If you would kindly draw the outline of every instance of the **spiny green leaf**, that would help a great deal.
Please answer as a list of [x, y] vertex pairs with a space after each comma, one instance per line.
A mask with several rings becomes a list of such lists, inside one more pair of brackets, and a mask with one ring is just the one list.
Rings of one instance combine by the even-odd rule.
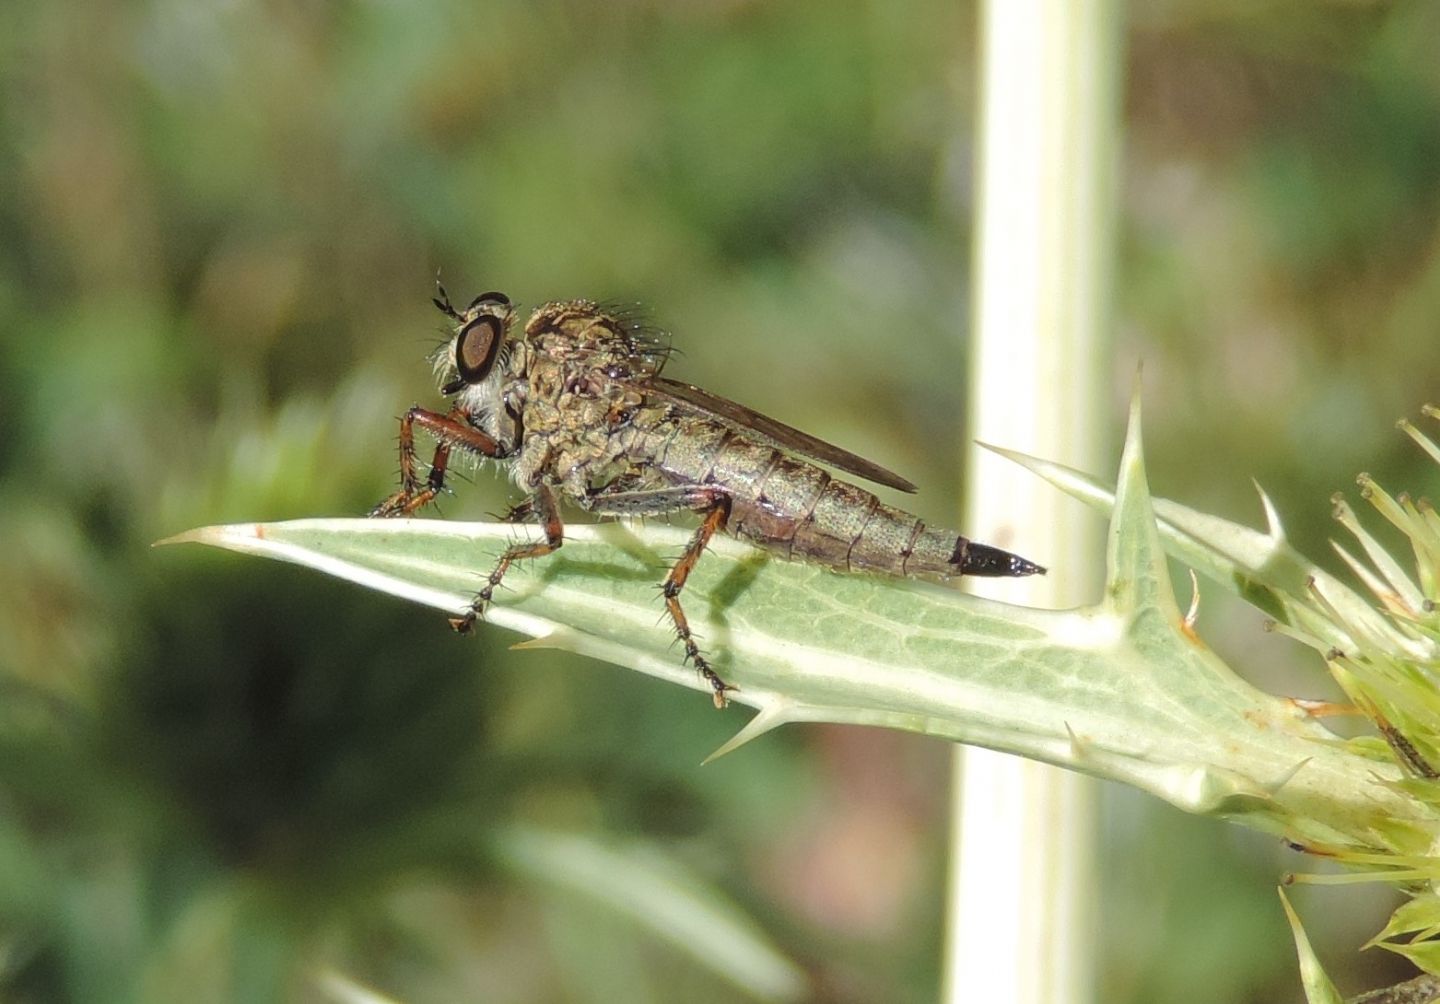
[[1282, 889], [1279, 894], [1290, 925], [1298, 954], [1303, 987], [1309, 1004], [1344, 1004], [1342, 997], [1325, 972], [1311, 946], [1298, 917]]
[[1404, 943], [1391, 941], [1381, 942], [1378, 946], [1408, 959], [1424, 972], [1434, 975], [1440, 974], [1440, 940], [1426, 940]]
[[[928, 583], [830, 571], [808, 564], [774, 559], [735, 540], [718, 540], [699, 562], [683, 596], [690, 621], [719, 674], [740, 688], [734, 698], [761, 710], [728, 748], [785, 722], [823, 720], [900, 728], [999, 749], [1133, 784], [1190, 811], [1234, 817], [1302, 840], [1417, 850], [1427, 845], [1435, 812], [1392, 789], [1396, 769], [1353, 754], [1294, 704], [1259, 692], [1238, 678], [1184, 623], [1170, 590], [1144, 476], [1137, 422], [1131, 423], [1110, 534], [1110, 568], [1099, 604], [1071, 611], [1038, 610], [997, 603]], [[655, 586], [689, 534], [664, 526], [609, 525], [570, 527], [560, 552], [514, 569], [486, 617], [494, 625], [522, 632], [543, 644], [581, 652], [703, 690], [705, 685], [678, 658]], [[422, 520], [304, 520], [207, 528], [178, 537], [304, 564], [455, 613], [463, 609], [505, 547], [527, 530], [513, 526]]]
[[[1159, 533], [1169, 555], [1285, 624], [1313, 636], [1318, 647], [1349, 647], [1353, 639], [1311, 599], [1316, 590], [1350, 623], [1374, 636], [1392, 639], [1396, 634], [1391, 626], [1364, 598], [1289, 545], [1278, 516], [1267, 495], [1257, 486], [1269, 529], [1260, 531], [1162, 499], [1152, 500]], [[1116, 493], [1092, 476], [1062, 465], [1005, 449], [989, 448], [1021, 465], [1077, 499], [1104, 513], [1114, 512]]]
[[1386, 946], [1382, 944], [1403, 935], [1413, 935], [1423, 939], [1431, 937], [1440, 932], [1440, 896], [1432, 892], [1425, 892], [1416, 895], [1395, 910], [1385, 928], [1367, 943], [1365, 947]]

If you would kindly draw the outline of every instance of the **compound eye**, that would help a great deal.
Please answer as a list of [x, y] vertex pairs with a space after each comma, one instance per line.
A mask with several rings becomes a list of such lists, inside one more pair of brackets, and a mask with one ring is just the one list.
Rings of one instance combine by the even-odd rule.
[[507, 307], [511, 307], [511, 302], [505, 294], [497, 291], [492, 291], [481, 294], [471, 302], [469, 310], [473, 310], [483, 305], [491, 305]]
[[482, 382], [493, 368], [503, 339], [503, 326], [500, 319], [492, 315], [481, 315], [465, 325], [457, 335], [455, 357], [458, 375], [465, 384], [472, 385]]

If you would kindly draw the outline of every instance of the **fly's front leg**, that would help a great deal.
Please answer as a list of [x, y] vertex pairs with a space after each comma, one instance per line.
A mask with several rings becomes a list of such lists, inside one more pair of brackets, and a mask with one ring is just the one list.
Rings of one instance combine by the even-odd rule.
[[715, 707], [722, 710], [728, 703], [726, 693], [736, 689], [718, 676], [700, 651], [693, 637], [680, 601], [680, 595], [692, 570], [714, 534], [725, 528], [731, 509], [731, 496], [719, 487], [696, 485], [672, 488], [591, 495], [585, 502], [586, 507], [596, 512], [611, 515], [654, 515], [681, 510], [690, 510], [702, 513], [702, 520], [689, 543], [664, 580], [662, 590], [667, 611], [685, 651], [685, 659], [691, 663], [712, 688]]
[[513, 546], [502, 555], [483, 588], [476, 594], [465, 614], [449, 620], [451, 627], [462, 634], [468, 632], [483, 613], [508, 569], [515, 561], [545, 556], [559, 549], [563, 543], [563, 525], [556, 500], [550, 488], [541, 483], [535, 490], [528, 503], [539, 513], [546, 540]]
[[[452, 447], [490, 458], [500, 458], [505, 454], [499, 443], [487, 434], [469, 424], [467, 413], [456, 407], [445, 415], [415, 406], [400, 419], [399, 450], [401, 485], [399, 490], [375, 506], [368, 515], [372, 517], [409, 516], [433, 500], [443, 489], [447, 466]], [[416, 475], [417, 459], [414, 440], [414, 428], [417, 424], [437, 440], [428, 477], [423, 487]]]

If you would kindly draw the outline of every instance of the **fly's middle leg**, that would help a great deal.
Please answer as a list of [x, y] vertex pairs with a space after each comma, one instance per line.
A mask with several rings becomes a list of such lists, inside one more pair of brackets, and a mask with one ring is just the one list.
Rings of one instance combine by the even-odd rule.
[[[415, 406], [400, 419], [399, 453], [401, 488], [375, 506], [368, 514], [372, 517], [409, 516], [433, 500], [443, 489], [450, 452], [455, 448], [490, 458], [502, 457], [503, 451], [496, 440], [470, 424], [466, 413], [457, 408], [445, 415]], [[414, 440], [414, 428], [417, 424], [432, 435], [437, 441], [429, 472], [423, 487], [416, 473], [417, 457]]]
[[672, 488], [591, 495], [585, 502], [586, 507], [596, 512], [612, 515], [655, 515], [682, 510], [690, 510], [702, 513], [702, 521], [684, 551], [666, 576], [661, 588], [666, 608], [685, 651], [685, 660], [691, 663], [710, 686], [715, 707], [722, 710], [728, 703], [727, 692], [737, 689], [724, 681], [712, 668], [697, 646], [680, 602], [680, 595], [691, 572], [714, 534], [725, 529], [731, 509], [731, 496], [722, 489], [713, 486], [696, 485]]
[[503, 553], [482, 589], [476, 594], [465, 614], [449, 619], [450, 626], [462, 634], [468, 632], [483, 613], [507, 571], [515, 561], [545, 556], [559, 549], [563, 543], [563, 524], [555, 497], [550, 488], [541, 483], [528, 501], [539, 514], [546, 539], [513, 546]]

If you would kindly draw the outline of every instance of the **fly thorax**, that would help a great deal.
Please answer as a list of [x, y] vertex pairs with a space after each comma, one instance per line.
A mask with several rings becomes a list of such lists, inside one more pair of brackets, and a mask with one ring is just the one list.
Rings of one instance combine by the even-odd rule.
[[544, 401], [552, 405], [557, 404], [565, 386], [563, 367], [548, 359], [541, 354], [537, 354], [532, 359], [528, 372], [529, 396], [534, 401]]
[[557, 406], [567, 427], [575, 434], [582, 435], [597, 431], [604, 433], [608, 424], [609, 402], [592, 395], [573, 393], [566, 393], [561, 395]]
[[531, 399], [525, 408], [524, 417], [527, 439], [538, 435], [548, 437], [552, 436], [561, 428], [560, 411], [553, 403], [540, 399]]

